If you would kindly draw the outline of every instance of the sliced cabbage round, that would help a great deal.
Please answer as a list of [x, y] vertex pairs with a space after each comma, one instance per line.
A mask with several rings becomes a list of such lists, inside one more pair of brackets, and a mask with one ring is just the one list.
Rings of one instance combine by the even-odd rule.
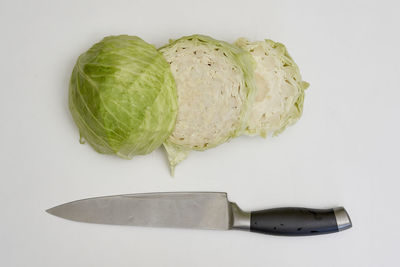
[[69, 107], [74, 120], [78, 127], [82, 138], [86, 140], [97, 152], [108, 154], [115, 154], [123, 158], [129, 159], [136, 155], [149, 153], [161, 145], [173, 130], [177, 113], [177, 99], [175, 83], [168, 64], [161, 53], [153, 46], [136, 37], [123, 35], [106, 37], [79, 57], [73, 71], [70, 82], [69, 95]]
[[257, 91], [247, 124], [246, 133], [249, 135], [260, 135], [264, 137], [271, 133], [275, 135], [281, 133], [287, 126], [296, 122], [300, 117], [302, 113], [304, 98], [304, 90], [310, 85], [302, 80], [299, 69], [297, 65], [289, 55], [287, 50], [283, 44], [274, 42], [270, 40], [251, 42], [243, 38], [239, 38], [235, 44], [239, 47], [250, 52], [256, 62], [255, 76], [255, 80]]
[[164, 144], [168, 154], [172, 172], [176, 164], [185, 159], [190, 150], [203, 150], [217, 146], [242, 133], [246, 124], [248, 112], [254, 93], [253, 71], [255, 63], [250, 54], [234, 45], [202, 35], [194, 35], [181, 38], [160, 49], [169, 64], [177, 86], [178, 102], [178, 113], [175, 127], [170, 137]]

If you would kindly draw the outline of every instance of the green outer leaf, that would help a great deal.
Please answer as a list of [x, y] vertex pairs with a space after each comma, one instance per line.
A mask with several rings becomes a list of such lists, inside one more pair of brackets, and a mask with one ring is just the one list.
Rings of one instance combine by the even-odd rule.
[[207, 147], [202, 147], [186, 146], [175, 144], [171, 138], [164, 142], [164, 146], [167, 152], [171, 168], [171, 172], [173, 175], [175, 166], [186, 158], [190, 150], [198, 150], [200, 151], [215, 147], [230, 140], [230, 139], [241, 135], [245, 130], [247, 120], [250, 108], [255, 95], [254, 72], [255, 62], [250, 53], [236, 46], [223, 41], [217, 40], [205, 35], [194, 35], [190, 36], [186, 36], [176, 40], [175, 41], [171, 40], [170, 43], [160, 48], [159, 51], [163, 52], [168, 49], [177, 45], [187, 46], [189, 42], [192, 45], [209, 45], [218, 48], [226, 54], [228, 59], [242, 71], [243, 75], [243, 87], [246, 92], [246, 98], [242, 106], [241, 111], [240, 119], [236, 124], [232, 132], [228, 135], [214, 143], [209, 143]]
[[163, 145], [167, 153], [168, 158], [170, 166], [170, 171], [172, 176], [174, 176], [175, 170], [175, 166], [187, 158], [190, 151], [190, 149], [187, 149], [183, 147], [170, 142], [169, 140], [168, 140], [163, 143]]
[[136, 155], [140, 155], [149, 153], [161, 145], [171, 133], [175, 124], [177, 112], [177, 99], [175, 82], [168, 64], [160, 52], [153, 46], [134, 36], [121, 35], [106, 37], [79, 57], [72, 73], [69, 90], [69, 107], [74, 120], [80, 131], [81, 136], [99, 153], [110, 154], [115, 154], [123, 158], [129, 159]]

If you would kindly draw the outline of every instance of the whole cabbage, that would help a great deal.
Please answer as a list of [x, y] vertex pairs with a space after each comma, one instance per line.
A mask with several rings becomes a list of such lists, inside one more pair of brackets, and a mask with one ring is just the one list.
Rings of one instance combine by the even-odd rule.
[[69, 107], [73, 118], [79, 129], [81, 137], [85, 140], [98, 152], [108, 154], [115, 154], [120, 157], [129, 159], [136, 155], [147, 154], [161, 145], [171, 133], [175, 124], [177, 112], [177, 97], [175, 83], [168, 64], [161, 53], [157, 51], [155, 47], [134, 36], [120, 35], [122, 36], [110, 36], [105, 38], [79, 57], [74, 68], [70, 82], [69, 97]]

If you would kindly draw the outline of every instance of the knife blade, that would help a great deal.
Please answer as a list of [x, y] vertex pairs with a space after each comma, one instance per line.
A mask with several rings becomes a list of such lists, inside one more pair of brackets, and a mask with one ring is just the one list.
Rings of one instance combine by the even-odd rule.
[[69, 220], [81, 222], [101, 224], [122, 225], [152, 227], [183, 228], [223, 230], [237, 229], [275, 235], [296, 236], [313, 235], [337, 232], [351, 227], [352, 223], [345, 209], [341, 207], [330, 209], [314, 209], [287, 207], [248, 212], [241, 210], [236, 203], [229, 201], [226, 193], [220, 192], [168, 192], [164, 193], [146, 193], [108, 196], [83, 199], [67, 203], [48, 209], [47, 213]]

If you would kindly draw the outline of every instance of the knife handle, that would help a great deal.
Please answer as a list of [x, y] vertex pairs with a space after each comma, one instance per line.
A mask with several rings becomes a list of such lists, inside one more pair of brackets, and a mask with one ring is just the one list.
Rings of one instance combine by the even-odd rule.
[[250, 231], [267, 234], [285, 236], [304, 236], [324, 234], [333, 233], [347, 229], [352, 226], [351, 220], [346, 211], [343, 207], [331, 209], [314, 209], [302, 208], [289, 207], [285, 208], [277, 208], [251, 212], [250, 217]]

